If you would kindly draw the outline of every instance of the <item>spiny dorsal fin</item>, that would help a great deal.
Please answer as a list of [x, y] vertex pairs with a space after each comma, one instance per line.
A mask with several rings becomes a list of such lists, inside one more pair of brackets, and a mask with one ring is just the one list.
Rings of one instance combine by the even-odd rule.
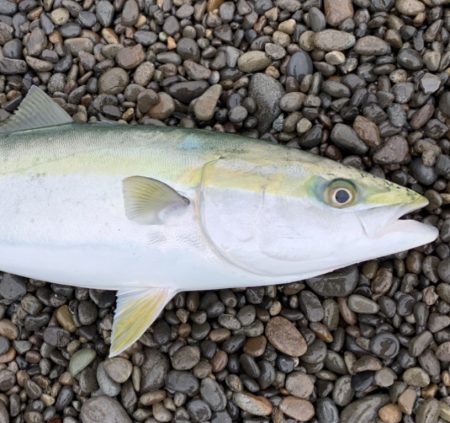
[[117, 302], [112, 331], [111, 344], [109, 357], [113, 357], [121, 353], [138, 340], [147, 329], [159, 315], [166, 305], [172, 298], [176, 292], [175, 290], [166, 288], [146, 288], [148, 289], [126, 290], [118, 291], [117, 296]]
[[164, 212], [170, 212], [185, 208], [190, 204], [189, 200], [181, 195], [168, 185], [158, 180], [141, 176], [132, 176], [123, 180], [123, 192], [125, 209], [126, 215], [130, 220], [140, 224], [144, 224], [148, 225], [162, 223]]
[[64, 110], [37, 86], [32, 86], [16, 111], [15, 114], [0, 126], [0, 133], [19, 131], [58, 125], [74, 122], [69, 114]]

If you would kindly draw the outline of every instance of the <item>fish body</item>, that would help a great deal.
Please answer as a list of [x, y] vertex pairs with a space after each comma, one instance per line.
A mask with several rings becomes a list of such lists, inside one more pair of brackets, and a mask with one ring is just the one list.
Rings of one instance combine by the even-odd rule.
[[[40, 90], [33, 89], [12, 121], [0, 129], [0, 270], [36, 279], [92, 288], [118, 290], [118, 301], [112, 337], [111, 356], [122, 352], [142, 334], [177, 291], [274, 284], [301, 280], [358, 262], [398, 252], [433, 241], [437, 235], [436, 229], [414, 221], [397, 220], [404, 214], [425, 206], [428, 202], [415, 192], [360, 171], [301, 151], [238, 136], [194, 130], [114, 124], [76, 124]], [[54, 111], [38, 121], [25, 121], [25, 113], [35, 108]]]

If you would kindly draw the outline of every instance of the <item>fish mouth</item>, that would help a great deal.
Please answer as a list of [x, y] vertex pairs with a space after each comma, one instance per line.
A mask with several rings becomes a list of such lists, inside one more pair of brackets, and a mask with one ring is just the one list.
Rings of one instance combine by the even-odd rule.
[[365, 211], [359, 217], [360, 222], [364, 232], [369, 239], [385, 239], [396, 244], [402, 245], [402, 251], [433, 242], [438, 236], [439, 232], [437, 228], [412, 219], [404, 219], [404, 216], [412, 213], [428, 205], [428, 200], [421, 196], [414, 201], [415, 202], [383, 206]]

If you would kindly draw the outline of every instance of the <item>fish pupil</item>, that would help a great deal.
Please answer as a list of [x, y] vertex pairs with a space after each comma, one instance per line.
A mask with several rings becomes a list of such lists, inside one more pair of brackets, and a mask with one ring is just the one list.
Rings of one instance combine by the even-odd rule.
[[335, 198], [336, 202], [340, 204], [344, 204], [349, 201], [350, 197], [350, 195], [348, 191], [343, 189], [338, 189], [335, 194]]

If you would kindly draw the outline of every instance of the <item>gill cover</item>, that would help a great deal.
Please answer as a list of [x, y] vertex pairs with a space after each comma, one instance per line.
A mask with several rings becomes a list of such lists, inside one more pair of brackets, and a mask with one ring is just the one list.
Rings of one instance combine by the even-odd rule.
[[[298, 213], [300, 202], [274, 194], [280, 181], [275, 172], [273, 166], [251, 164], [237, 160], [230, 161], [220, 159], [204, 165], [200, 193], [200, 220], [203, 232], [216, 254], [229, 263], [247, 272], [263, 276], [286, 276], [298, 273], [301, 263], [305, 258], [299, 245], [302, 234], [295, 232], [296, 223], [301, 217]], [[302, 206], [308, 207], [307, 203]]]

